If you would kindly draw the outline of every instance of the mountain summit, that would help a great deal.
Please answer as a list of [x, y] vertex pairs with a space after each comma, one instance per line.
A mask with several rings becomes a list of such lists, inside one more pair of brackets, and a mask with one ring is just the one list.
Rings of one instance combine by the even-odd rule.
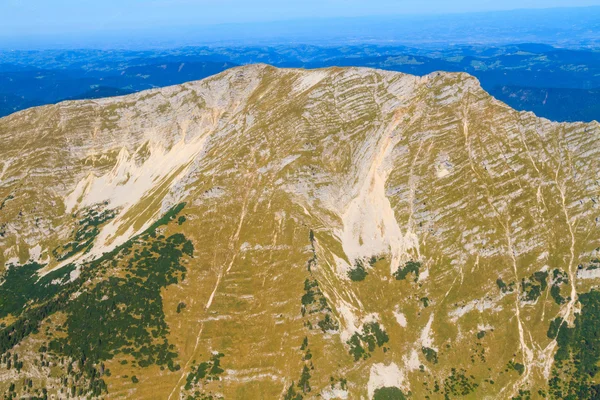
[[593, 291], [600, 279], [598, 124], [558, 124], [510, 109], [484, 92], [475, 78], [465, 74], [435, 73], [422, 77], [362, 68], [335, 68], [307, 71], [250, 64], [201, 81], [109, 99], [67, 102], [22, 111], [0, 120], [0, 373], [0, 389], [8, 396], [71, 398], [255, 399], [554, 398], [590, 398], [600, 392], [596, 375], [600, 352], [600, 292]]

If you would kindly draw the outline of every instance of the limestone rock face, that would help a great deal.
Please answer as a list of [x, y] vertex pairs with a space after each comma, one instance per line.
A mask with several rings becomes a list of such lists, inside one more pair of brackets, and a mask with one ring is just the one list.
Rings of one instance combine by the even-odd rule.
[[509, 398], [513, 396], [563, 397], [578, 390], [582, 399], [595, 393], [595, 364], [600, 358], [600, 341], [588, 337], [595, 326], [600, 242], [598, 219], [600, 128], [597, 124], [558, 124], [513, 110], [489, 96], [472, 76], [438, 72], [424, 77], [360, 68], [336, 68], [308, 71], [253, 65], [232, 69], [202, 81], [110, 99], [68, 102], [26, 110], [0, 120], [0, 352], [0, 388], [3, 392], [62, 398], [319, 398]]

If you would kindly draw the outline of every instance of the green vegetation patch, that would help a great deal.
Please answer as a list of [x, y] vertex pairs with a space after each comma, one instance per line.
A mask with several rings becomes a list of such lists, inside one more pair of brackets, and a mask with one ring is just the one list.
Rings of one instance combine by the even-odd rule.
[[364, 350], [363, 344], [361, 340], [361, 336], [359, 333], [355, 333], [347, 342], [350, 348], [348, 353], [353, 356], [355, 362], [361, 359], [366, 359], [371, 355]]
[[547, 334], [548, 338], [552, 339], [556, 339], [560, 329], [561, 325], [565, 323], [562, 318], [558, 317], [551, 321]]
[[333, 318], [331, 316], [328, 312], [327, 314], [325, 314], [324, 318], [318, 322], [318, 326], [320, 327], [323, 332], [327, 332], [338, 331], [339, 329], [339, 323]]
[[301, 393], [297, 393], [296, 390], [295, 384], [293, 381], [292, 383], [289, 387], [287, 392], [283, 395], [283, 400], [302, 400], [303, 398], [302, 394]]
[[362, 260], [359, 259], [355, 261], [355, 263], [354, 268], [350, 269], [348, 272], [348, 276], [351, 280], [356, 282], [364, 280], [368, 274], [368, 273], [366, 269]]
[[[519, 389], [519, 392], [517, 396], [512, 397], [512, 400], [530, 400], [532, 399], [530, 390], [527, 390]], [[542, 398], [545, 398], [545, 396], [543, 396], [539, 393]]]
[[310, 384], [311, 375], [309, 371], [314, 370], [314, 366], [311, 360], [312, 356], [311, 350], [308, 347], [308, 338], [304, 336], [300, 349], [306, 352], [302, 358], [304, 365], [297, 385], [293, 381], [288, 388], [283, 397], [284, 400], [303, 400], [303, 394], [307, 394], [312, 390]]
[[548, 273], [544, 271], [538, 271], [533, 274], [527, 279], [522, 279], [521, 286], [523, 298], [526, 301], [536, 301], [544, 290], [547, 288], [547, 283]]
[[311, 376], [310, 371], [307, 365], [304, 365], [298, 385], [298, 387], [304, 394], [311, 392], [310, 381]]
[[459, 397], [468, 395], [475, 392], [479, 385], [475, 382], [475, 378], [471, 375], [466, 375], [466, 370], [462, 369], [451, 368], [451, 373], [444, 381], [444, 392], [445, 398]]
[[29, 303], [38, 303], [43, 302], [57, 294], [69, 280], [70, 274], [76, 267], [72, 265], [66, 266], [56, 271], [51, 272], [40, 278], [37, 272], [44, 266], [36, 263], [32, 263], [21, 266], [9, 266], [2, 278], [2, 285], [0, 285], [0, 319], [10, 314], [17, 317], [22, 312], [25, 305]]
[[[4, 354], [18, 344], [31, 333], [37, 332], [40, 324], [51, 315], [60, 311], [67, 317], [65, 323], [56, 329], [62, 333], [42, 347], [54, 357], [75, 361], [79, 375], [86, 377], [87, 386], [83, 388], [72, 386], [73, 397], [97, 396], [106, 391], [106, 386], [101, 378], [103, 368], [102, 361], [112, 358], [119, 353], [127, 354], [135, 358], [140, 368], [151, 364], [168, 365], [173, 371], [179, 368], [173, 361], [177, 355], [174, 346], [167, 342], [168, 327], [165, 321], [161, 293], [162, 288], [184, 279], [186, 270], [182, 263], [184, 257], [193, 257], [194, 245], [181, 234], [157, 237], [156, 229], [171, 222], [185, 204], [180, 204], [172, 209], [147, 230], [96, 260], [80, 265], [80, 276], [70, 282], [68, 278], [74, 266], [66, 266], [36, 281], [34, 273], [41, 267], [35, 264], [19, 268], [11, 267], [3, 278], [12, 285], [2, 285], [0, 292], [3, 313], [17, 313], [18, 317], [13, 323], [0, 329], [0, 354]], [[127, 267], [125, 278], [114, 272]]]
[[304, 288], [305, 294], [301, 297], [302, 311], [303, 317], [306, 313], [311, 314], [326, 310], [330, 311], [330, 308], [328, 306], [327, 300], [320, 289], [318, 281], [315, 279], [311, 279], [306, 278], [304, 284]]
[[596, 376], [599, 370], [600, 352], [600, 292], [593, 291], [578, 296], [582, 307], [580, 314], [575, 314], [574, 326], [570, 328], [562, 319], [555, 319], [550, 325], [547, 336], [556, 337], [558, 349], [555, 355], [555, 363], [549, 383], [549, 391], [552, 398], [571, 399], [591, 399], [600, 398], [600, 385], [596, 384]]
[[390, 340], [386, 332], [381, 327], [379, 323], [375, 322], [370, 322], [363, 325], [362, 329], [362, 333], [356, 332], [352, 336], [347, 342], [350, 348], [348, 353], [352, 355], [355, 361], [362, 359], [367, 359], [376, 348], [377, 347], [381, 347]]
[[347, 379], [342, 377], [340, 378], [335, 378], [332, 376], [330, 376], [330, 385], [331, 389], [333, 389], [337, 386], [339, 386], [341, 390], [347, 390], [348, 388], [348, 384]]
[[373, 400], [404, 400], [407, 398], [404, 394], [399, 388], [395, 387], [382, 387], [375, 390], [374, 393]]
[[523, 364], [517, 362], [511, 361], [508, 363], [507, 368], [515, 371], [518, 372], [519, 375], [522, 375], [524, 372], [525, 368]]
[[308, 347], [308, 337], [305, 336], [301, 345], [300, 350], [306, 350]]
[[339, 330], [339, 323], [332, 317], [331, 313], [332, 311], [328, 304], [327, 300], [323, 293], [320, 289], [318, 281], [315, 279], [310, 279], [306, 278], [304, 284], [304, 288], [305, 294], [302, 296], [301, 301], [302, 306], [301, 311], [303, 317], [318, 313], [324, 314], [324, 317], [317, 322], [317, 324], [324, 333], [327, 332]]
[[558, 269], [554, 269], [553, 274], [552, 281], [552, 285], [550, 291], [550, 296], [554, 299], [555, 303], [559, 305], [563, 304], [567, 301], [561, 294], [561, 286], [564, 284], [568, 284], [568, 278], [567, 273]]
[[556, 304], [561, 305], [565, 303], [566, 302], [565, 298], [561, 295], [560, 286], [554, 284], [551, 288], [550, 293]]
[[288, 388], [286, 392], [283, 397], [284, 400], [303, 400], [303, 394], [307, 394], [312, 390], [310, 386], [310, 380], [311, 376], [309, 367], [304, 364], [299, 381], [297, 385], [293, 382]]
[[422, 352], [424, 355], [427, 361], [431, 363], [436, 364], [438, 363], [438, 353], [434, 349], [426, 347], [422, 347]]
[[501, 291], [503, 293], [510, 293], [514, 291], [515, 282], [511, 282], [511, 283], [507, 285], [501, 278], [496, 279], [496, 283], [498, 287]]
[[405, 280], [408, 274], [413, 273], [415, 276], [414, 281], [417, 282], [418, 280], [421, 263], [416, 261], [409, 261], [405, 263], [404, 267], [399, 266], [397, 270], [393, 275], [396, 280]]
[[309, 232], [309, 237], [312, 255], [310, 259], [308, 260], [307, 265], [307, 269], [310, 273], [312, 267], [317, 265], [317, 257], [315, 245], [315, 236], [313, 231], [312, 228]]
[[197, 365], [193, 365], [189, 374], [187, 375], [186, 380], [185, 390], [191, 390], [193, 386], [195, 386], [203, 382], [216, 381], [220, 380], [220, 376], [224, 371], [221, 367], [221, 359], [225, 354], [217, 352], [213, 354], [209, 361], [203, 362]]
[[91, 290], [85, 291], [69, 303], [65, 310], [67, 319], [63, 327], [69, 336], [51, 341], [49, 345], [50, 350], [79, 359], [84, 358], [94, 362], [110, 359], [119, 352], [133, 355], [142, 367], [157, 364], [161, 365], [168, 364], [170, 369], [175, 368], [173, 361], [177, 355], [167, 341], [168, 327], [164, 319], [161, 289], [169, 285], [175, 284], [185, 275], [185, 268], [179, 261], [185, 255], [192, 256], [188, 246], [189, 242], [182, 233], [167, 237], [153, 238], [151, 233], [146, 233], [119, 250], [110, 261], [114, 261], [128, 257], [127, 277], [110, 276], [96, 284]]
[[[340, 329], [340, 325], [332, 315], [332, 311], [327, 302], [327, 299], [319, 287], [319, 282], [315, 279], [310, 279], [308, 278], [304, 280], [304, 293], [300, 301], [302, 304], [302, 317], [309, 317], [315, 314], [323, 315], [323, 318], [318, 320], [317, 324], [323, 333], [336, 331]], [[307, 320], [304, 324], [312, 329], [314, 321]]]

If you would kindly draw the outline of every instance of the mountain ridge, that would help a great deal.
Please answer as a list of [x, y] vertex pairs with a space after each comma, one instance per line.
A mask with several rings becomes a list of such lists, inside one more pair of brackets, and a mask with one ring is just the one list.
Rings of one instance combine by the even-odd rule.
[[259, 69], [271, 69], [276, 70], [301, 72], [309, 74], [314, 71], [339, 72], [346, 70], [354, 70], [377, 71], [386, 74], [393, 74], [401, 76], [410, 76], [423, 78], [444, 75], [442, 76], [457, 77], [462, 76], [471, 78], [477, 81], [478, 86], [481, 87], [477, 78], [466, 72], [457, 72], [437, 71], [421, 76], [414, 75], [402, 72], [386, 70], [385, 69], [359, 66], [333, 66], [309, 69], [293, 67], [279, 67], [266, 63], [254, 63], [250, 64], [235, 66], [211, 76], [202, 79], [189, 81], [183, 83], [147, 89], [137, 92], [114, 96], [110, 96], [98, 98], [74, 99], [65, 99], [53, 104], [48, 104], [36, 106], [21, 110], [0, 118], [3, 119], [16, 116], [18, 114], [29, 111], [32, 109], [51, 108], [60, 105], [95, 102], [102, 103], [117, 102], [121, 99], [128, 98], [143, 97], [146, 95], [183, 86], [194, 85], [206, 80], [217, 79], [227, 74], [231, 71]]
[[[422, 77], [365, 68], [338, 68], [306, 71], [255, 65], [232, 69], [205, 80], [111, 99], [72, 101], [25, 111], [0, 119], [0, 137], [7, 146], [0, 151], [0, 265], [5, 265], [0, 293], [1, 314], [0, 349], [18, 354], [25, 363], [16, 373], [0, 358], [0, 389], [24, 377], [58, 395], [72, 388], [78, 396], [197, 398], [279, 397], [284, 398], [377, 398], [387, 391], [414, 398], [552, 396], [595, 387], [595, 374], [574, 373], [590, 363], [577, 361], [585, 351], [577, 346], [596, 303], [598, 238], [597, 207], [597, 123], [555, 123], [513, 110], [484, 92], [475, 78], [463, 73], [436, 73]], [[56, 379], [37, 359], [43, 346], [42, 358], [54, 367]], [[15, 301], [12, 289], [19, 284], [26, 292]], [[600, 361], [600, 353], [588, 352], [592, 360]]]

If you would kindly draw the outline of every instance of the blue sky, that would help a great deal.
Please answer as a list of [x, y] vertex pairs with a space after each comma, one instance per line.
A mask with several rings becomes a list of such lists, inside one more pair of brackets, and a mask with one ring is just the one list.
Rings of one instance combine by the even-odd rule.
[[345, 17], [376, 15], [486, 11], [522, 8], [535, 8], [600, 5], [600, 0], [329, 0], [0, 0], [0, 36], [38, 35], [42, 34], [89, 33], [107, 30], [133, 29], [187, 25], [202, 25], [287, 20], [291, 19]]

